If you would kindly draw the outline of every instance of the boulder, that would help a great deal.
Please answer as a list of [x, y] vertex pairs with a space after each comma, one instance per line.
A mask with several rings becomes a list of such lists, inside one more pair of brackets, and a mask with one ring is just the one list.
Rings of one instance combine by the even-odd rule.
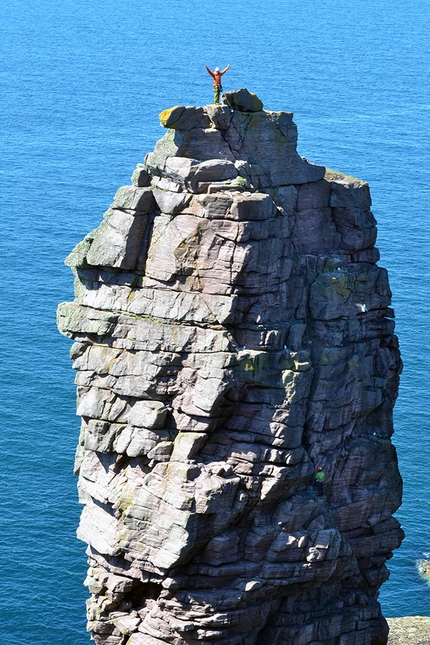
[[263, 110], [263, 102], [253, 93], [244, 88], [238, 90], [225, 92], [222, 96], [222, 102], [233, 110], [237, 110], [241, 112], [257, 112]]

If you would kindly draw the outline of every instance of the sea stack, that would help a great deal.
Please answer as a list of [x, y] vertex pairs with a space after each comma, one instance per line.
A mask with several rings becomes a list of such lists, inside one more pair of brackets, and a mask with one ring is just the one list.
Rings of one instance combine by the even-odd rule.
[[[77, 536], [88, 544], [88, 628], [99, 645], [384, 645], [389, 631], [378, 602], [379, 588], [389, 575], [385, 563], [404, 535], [393, 513], [401, 504], [401, 482], [391, 438], [401, 362], [394, 325], [387, 271], [377, 265], [376, 230], [368, 184], [308, 162], [296, 152], [297, 132], [292, 113], [267, 111], [257, 96], [243, 89], [224, 94], [222, 105], [170, 108], [159, 115], [167, 132], [132, 174], [132, 185], [119, 188], [99, 227], [88, 235], [66, 259], [76, 277], [76, 301], [58, 306], [59, 330], [74, 341], [71, 350], [82, 426], [75, 464], [83, 510]], [[321, 488], [314, 479], [319, 466], [326, 477]]]

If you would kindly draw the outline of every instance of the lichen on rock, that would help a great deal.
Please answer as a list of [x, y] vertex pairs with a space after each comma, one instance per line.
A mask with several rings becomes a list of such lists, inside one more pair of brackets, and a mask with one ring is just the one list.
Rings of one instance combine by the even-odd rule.
[[[305, 161], [296, 153], [297, 131], [291, 113], [265, 111], [259, 98], [244, 90], [228, 93], [223, 105], [200, 108], [177, 106], [159, 115], [168, 132], [133, 173], [132, 185], [119, 189], [101, 224], [67, 258], [75, 274], [75, 302], [59, 305], [58, 329], [75, 341], [71, 351], [78, 389], [78, 414], [83, 418], [76, 462], [83, 511], [78, 536], [88, 544], [88, 627], [97, 645], [384, 645], [388, 630], [377, 599], [380, 586], [389, 577], [385, 563], [402, 539], [402, 531], [392, 514], [401, 503], [401, 481], [391, 437], [401, 363], [394, 326], [387, 272], [377, 265], [376, 228], [367, 184]], [[313, 484], [317, 466], [323, 466], [326, 478], [322, 496]]]

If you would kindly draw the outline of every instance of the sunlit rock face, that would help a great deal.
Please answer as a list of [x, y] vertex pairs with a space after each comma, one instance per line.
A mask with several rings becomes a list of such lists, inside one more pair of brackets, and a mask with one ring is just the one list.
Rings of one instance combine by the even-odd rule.
[[[159, 115], [167, 132], [132, 175], [132, 185], [119, 189], [100, 226], [83, 240], [66, 260], [76, 274], [76, 300], [58, 307], [59, 330], [75, 341], [71, 351], [78, 389], [78, 414], [83, 418], [76, 463], [83, 511], [78, 536], [88, 544], [88, 628], [99, 645], [384, 645], [388, 632], [376, 597], [388, 574], [385, 563], [402, 539], [402, 531], [392, 515], [401, 502], [401, 483], [392, 438], [392, 414], [401, 366], [386, 270], [378, 266], [375, 223], [367, 184], [308, 162], [296, 153], [297, 130], [290, 113], [265, 111], [256, 95], [242, 90], [226, 94], [222, 105], [171, 108]], [[322, 492], [315, 486], [315, 471], [321, 465], [326, 476]]]

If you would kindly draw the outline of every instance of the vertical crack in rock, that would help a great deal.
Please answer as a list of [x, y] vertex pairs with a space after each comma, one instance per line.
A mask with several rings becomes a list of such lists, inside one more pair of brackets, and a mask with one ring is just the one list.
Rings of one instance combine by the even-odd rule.
[[[80, 499], [84, 507], [77, 535], [88, 544], [88, 626], [96, 645], [384, 645], [388, 631], [377, 600], [379, 587], [389, 577], [385, 563], [402, 539], [402, 531], [392, 515], [401, 502], [401, 483], [392, 438], [392, 414], [401, 366], [386, 271], [377, 264], [376, 228], [367, 184], [305, 161], [296, 152], [297, 131], [291, 113], [263, 111], [260, 99], [245, 90], [228, 93], [223, 106], [175, 107], [159, 115], [168, 131], [133, 174], [131, 185], [119, 189], [100, 226], [86, 237], [66, 259], [76, 277], [76, 301], [58, 306], [59, 331], [75, 341], [71, 349], [82, 427], [76, 459]], [[320, 465], [327, 476], [322, 496], [315, 486], [315, 470]]]

